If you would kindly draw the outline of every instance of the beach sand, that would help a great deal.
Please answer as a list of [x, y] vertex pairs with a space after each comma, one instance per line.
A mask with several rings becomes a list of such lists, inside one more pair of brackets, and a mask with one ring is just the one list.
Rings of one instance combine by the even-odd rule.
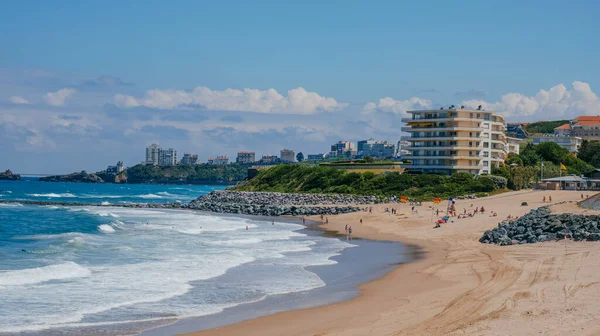
[[[596, 242], [581, 242], [565, 241], [507, 246], [481, 244], [477, 241], [485, 231], [493, 228], [509, 215], [520, 216], [532, 209], [543, 206], [542, 197], [551, 195], [554, 203], [569, 201], [574, 202], [552, 206], [552, 212], [564, 212], [596, 214], [600, 212], [580, 209], [575, 202], [581, 200], [581, 193], [574, 191], [533, 191], [529, 190], [502, 194], [474, 200], [457, 200], [456, 212], [472, 211], [471, 204], [476, 207], [485, 206], [485, 214], [445, 224], [433, 230], [431, 203], [423, 203], [418, 214], [412, 214], [408, 204], [374, 206], [372, 214], [362, 212], [329, 217], [325, 228], [342, 232], [346, 224], [353, 226], [353, 236], [379, 240], [393, 240], [421, 246], [424, 258], [399, 267], [380, 278], [359, 286], [361, 295], [348, 301], [321, 307], [280, 313], [190, 335], [484, 335], [600, 335], [600, 325], [597, 321], [600, 309], [600, 244]], [[384, 212], [385, 207], [395, 207], [398, 211], [397, 216]], [[490, 211], [498, 212], [498, 217], [489, 217]], [[523, 201], [528, 202], [529, 206], [520, 206]]]

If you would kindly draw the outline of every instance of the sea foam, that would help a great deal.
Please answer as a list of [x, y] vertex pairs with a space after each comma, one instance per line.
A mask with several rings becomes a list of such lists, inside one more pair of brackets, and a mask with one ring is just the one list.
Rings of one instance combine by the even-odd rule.
[[87, 277], [91, 274], [90, 270], [73, 262], [64, 262], [66, 263], [52, 265], [41, 267], [4, 272], [0, 273], [0, 286], [14, 286], [35, 284], [52, 280], [61, 280], [75, 278]]

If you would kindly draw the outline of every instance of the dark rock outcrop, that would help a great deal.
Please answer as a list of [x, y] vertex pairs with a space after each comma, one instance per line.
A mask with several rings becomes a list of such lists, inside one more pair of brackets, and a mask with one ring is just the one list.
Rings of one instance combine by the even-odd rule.
[[42, 177], [38, 180], [45, 182], [70, 182], [93, 183], [104, 183], [105, 181], [94, 173], [88, 174], [85, 170], [80, 172], [64, 175], [58, 175], [52, 176]]
[[576, 241], [596, 241], [600, 240], [600, 216], [594, 215], [584, 215], [567, 213], [565, 214], [551, 214], [548, 207], [542, 207], [533, 210], [521, 217], [513, 221], [499, 223], [497, 228], [485, 232], [479, 241], [483, 243], [506, 245], [533, 243], [571, 238]]
[[17, 174], [13, 174], [11, 170], [6, 170], [6, 171], [2, 173], [0, 171], [0, 180], [20, 180], [21, 176]]

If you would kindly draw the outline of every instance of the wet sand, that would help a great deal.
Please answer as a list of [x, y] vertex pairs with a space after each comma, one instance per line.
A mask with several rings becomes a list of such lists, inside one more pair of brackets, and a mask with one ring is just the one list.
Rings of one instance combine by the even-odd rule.
[[[475, 200], [457, 200], [457, 212], [472, 211], [471, 206], [487, 208], [485, 214], [448, 223], [437, 229], [433, 229], [431, 203], [424, 203], [417, 214], [412, 214], [408, 204], [394, 205], [399, 215], [392, 215], [383, 211], [391, 205], [374, 205], [372, 215], [365, 212], [331, 216], [325, 228], [342, 232], [346, 224], [353, 226], [354, 236], [377, 240], [392, 240], [420, 246], [425, 258], [399, 267], [380, 278], [359, 286], [360, 295], [354, 299], [322, 307], [284, 312], [190, 335], [532, 335], [600, 335], [600, 325], [596, 321], [600, 309], [600, 245], [596, 242], [582, 242], [564, 241], [500, 247], [477, 242], [484, 231], [492, 228], [509, 215], [520, 216], [534, 208], [548, 204], [542, 202], [542, 197], [551, 195], [554, 203], [569, 201], [573, 202], [552, 207], [553, 212], [573, 212], [600, 213], [599, 211], [581, 210], [577, 206], [581, 193], [574, 191], [532, 191], [528, 190], [503, 194]], [[489, 217], [490, 211], [498, 212], [498, 217]], [[520, 206], [523, 201], [528, 202], [528, 206]]]

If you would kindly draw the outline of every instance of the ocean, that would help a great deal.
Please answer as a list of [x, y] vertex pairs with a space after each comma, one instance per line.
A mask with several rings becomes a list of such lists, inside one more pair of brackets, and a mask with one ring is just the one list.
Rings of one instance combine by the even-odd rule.
[[96, 334], [108, 335], [135, 334], [149, 328], [168, 324], [183, 318], [204, 316], [221, 312], [226, 309], [263, 300], [273, 296], [304, 292], [327, 285], [313, 268], [336, 264], [335, 257], [358, 244], [318, 234], [309, 234], [302, 225], [276, 220], [274, 226], [270, 219], [214, 215], [184, 210], [114, 208], [111, 204], [185, 202], [223, 187], [176, 185], [139, 185], [48, 183], [25, 179], [21, 181], [0, 181], [0, 199], [17, 201], [53, 201], [103, 204], [103, 207], [51, 206], [23, 205], [19, 203], [0, 203], [0, 334], [41, 335], [63, 335]]

